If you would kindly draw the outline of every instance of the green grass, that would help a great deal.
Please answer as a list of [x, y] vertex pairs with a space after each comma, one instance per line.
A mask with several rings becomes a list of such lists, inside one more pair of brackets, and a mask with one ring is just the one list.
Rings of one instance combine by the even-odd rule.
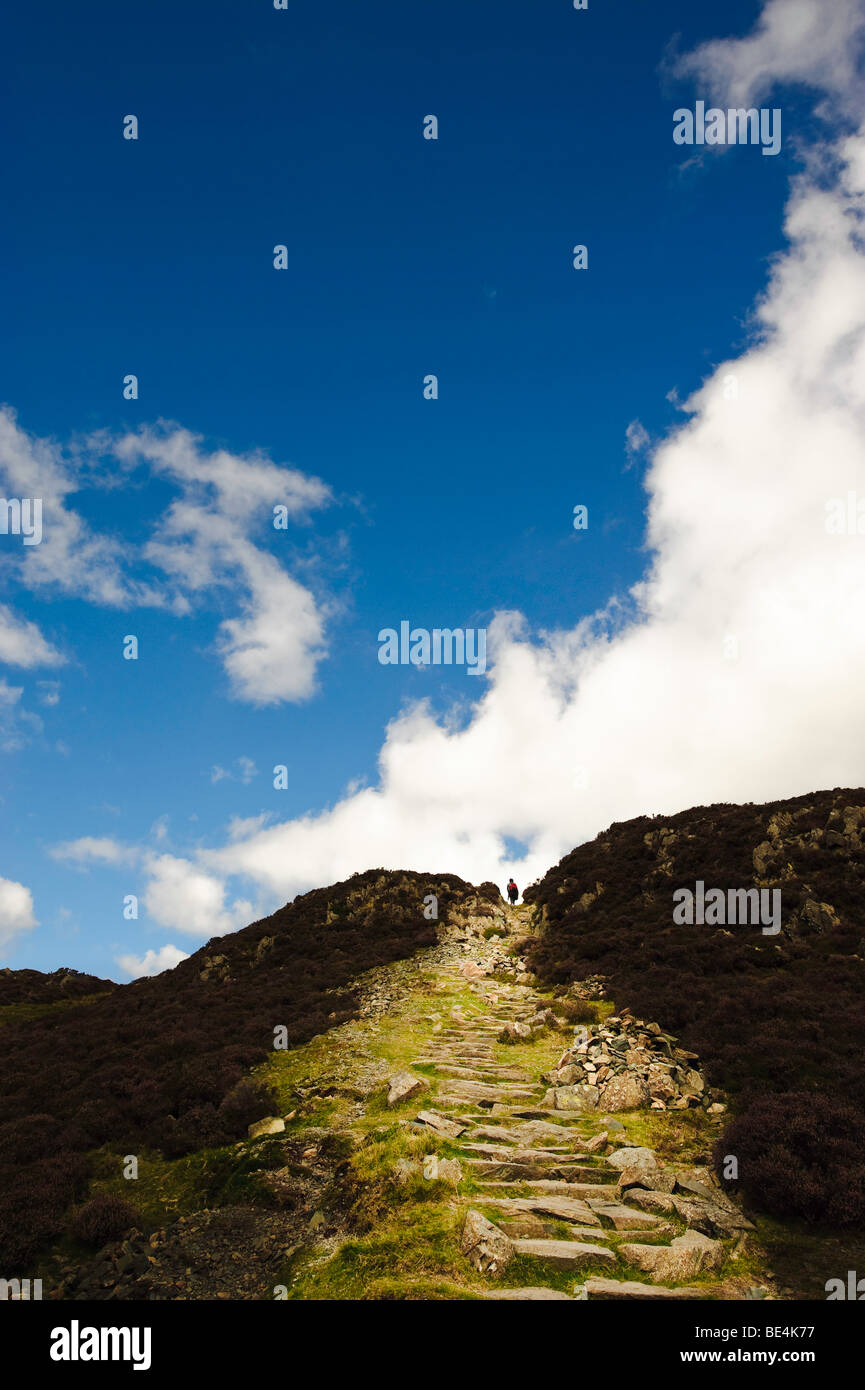
[[[646, 1276], [621, 1263], [612, 1271], [603, 1264], [578, 1273], [558, 1270], [544, 1262], [516, 1256], [498, 1281], [483, 1277], [459, 1251], [459, 1238], [468, 1205], [475, 1206], [495, 1222], [498, 1209], [488, 1206], [489, 1190], [480, 1188], [456, 1142], [409, 1127], [418, 1110], [435, 1106], [437, 1096], [452, 1084], [429, 1064], [413, 1066], [435, 1040], [434, 1019], [447, 1029], [452, 1008], [459, 1006], [467, 1020], [489, 1016], [495, 1009], [461, 981], [444, 981], [418, 961], [414, 986], [379, 1019], [354, 1019], [289, 1051], [273, 1053], [253, 1074], [270, 1085], [276, 1097], [273, 1114], [287, 1116], [286, 1137], [300, 1139], [312, 1126], [329, 1131], [328, 1152], [336, 1175], [320, 1203], [328, 1227], [342, 1233], [296, 1252], [280, 1276], [291, 1300], [467, 1300], [479, 1297], [485, 1288], [542, 1284], [568, 1294], [591, 1273], [643, 1280]], [[254, 1143], [202, 1151], [170, 1162], [151, 1152], [139, 1154], [139, 1179], [127, 1182], [122, 1176], [122, 1157], [105, 1149], [92, 1156], [95, 1170], [92, 1192], [115, 1192], [138, 1207], [146, 1231], [203, 1208], [233, 1203], [272, 1203], [261, 1172], [287, 1164], [281, 1135]], [[662, 1159], [690, 1167], [706, 1154], [719, 1128], [700, 1111], [641, 1111], [615, 1116], [624, 1128], [611, 1132], [612, 1142], [624, 1138], [655, 1149]], [[496, 1063], [524, 1068], [530, 1078], [552, 1069], [573, 1038], [570, 1026], [562, 1031], [546, 1029], [529, 1042], [489, 1043]], [[411, 1070], [429, 1081], [428, 1091], [390, 1110], [386, 1104], [386, 1077], [399, 1070]], [[424, 1179], [422, 1161], [429, 1154], [461, 1161], [464, 1177], [457, 1191], [452, 1183]], [[760, 1240], [752, 1240], [746, 1252], [728, 1264], [735, 1276], [760, 1284]], [[603, 1116], [563, 1113], [548, 1117], [589, 1139], [603, 1127]], [[381, 1072], [378, 1086], [359, 1103], [351, 1087], [368, 1071]], [[609, 1250], [634, 1239], [632, 1233], [606, 1231]], [[545, 1218], [552, 1236], [569, 1237], [569, 1224]], [[595, 1001], [592, 1006], [599, 1021], [615, 1011], [610, 1001]], [[396, 1181], [396, 1170], [406, 1160], [415, 1167], [405, 1182]], [[668, 1222], [678, 1231], [685, 1226], [673, 1216]], [[542, 1005], [559, 1001], [541, 993]], [[511, 1121], [489, 1115], [491, 1125]], [[63, 1001], [66, 1008], [90, 1000]], [[640, 1243], [652, 1243], [653, 1236], [639, 1236]], [[715, 1283], [716, 1275], [693, 1284]], [[501, 987], [487, 980], [491, 994]]]

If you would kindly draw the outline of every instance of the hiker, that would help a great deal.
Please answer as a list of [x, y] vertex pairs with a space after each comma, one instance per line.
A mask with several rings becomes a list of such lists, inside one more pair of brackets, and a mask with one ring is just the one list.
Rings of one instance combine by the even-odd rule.
[[508, 898], [512, 906], [515, 904], [519, 895], [519, 890], [512, 876], [508, 883], [507, 889]]

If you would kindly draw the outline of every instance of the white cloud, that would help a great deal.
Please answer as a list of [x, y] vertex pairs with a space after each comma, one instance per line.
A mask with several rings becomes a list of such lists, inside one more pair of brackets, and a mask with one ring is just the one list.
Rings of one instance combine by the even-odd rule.
[[7, 946], [16, 934], [22, 931], [33, 929], [38, 923], [35, 917], [31, 891], [21, 883], [0, 877], [0, 946]]
[[[284, 507], [285, 518], [298, 525], [333, 499], [329, 488], [319, 479], [274, 463], [259, 451], [244, 455], [218, 450], [208, 454], [200, 438], [178, 427], [165, 426], [115, 438], [103, 433], [88, 440], [86, 447], [63, 450], [56, 442], [32, 438], [19, 425], [12, 409], [0, 408], [0, 484], [10, 496], [43, 498], [43, 533], [40, 545], [21, 547], [14, 560], [16, 579], [42, 596], [58, 592], [114, 608], [157, 607], [182, 616], [233, 597], [238, 613], [223, 619], [215, 635], [215, 649], [222, 660], [234, 697], [260, 706], [305, 699], [315, 691], [317, 667], [326, 654], [325, 625], [331, 607], [287, 571], [292, 556], [284, 530], [273, 530], [274, 507]], [[136, 544], [116, 533], [100, 535], [72, 506], [75, 494], [85, 489], [115, 487], [144, 467], [179, 494], [151, 524], [150, 539]], [[33, 624], [0, 605], [0, 659], [22, 666], [58, 664], [63, 658]], [[111, 467], [96, 468], [95, 461], [107, 456]], [[282, 555], [265, 548], [266, 539]], [[295, 559], [297, 569], [310, 567]]]
[[41, 634], [36, 624], [15, 616], [8, 606], [0, 604], [0, 662], [24, 668], [61, 664], [65, 659]]
[[115, 958], [117, 964], [133, 978], [140, 978], [144, 976], [154, 976], [173, 968], [182, 961], [189, 958], [189, 954], [170, 944], [166, 944], [158, 950], [150, 949], [146, 951], [143, 957], [138, 957], [133, 954], [125, 954]]
[[310, 590], [293, 578], [274, 555], [253, 543], [247, 534], [256, 516], [273, 530], [273, 507], [282, 506], [296, 520], [331, 501], [330, 489], [318, 479], [275, 465], [259, 453], [241, 457], [221, 451], [208, 455], [201, 450], [201, 440], [180, 428], [164, 433], [145, 430], [117, 441], [113, 450], [124, 463], [140, 458], [184, 486], [184, 497], [169, 509], [145, 552], [149, 560], [190, 590], [221, 586], [239, 594], [240, 615], [222, 621], [216, 644], [236, 698], [261, 706], [305, 699], [316, 690], [316, 668], [325, 655], [324, 634], [325, 612]]
[[262, 829], [272, 817], [272, 812], [263, 812], [255, 816], [245, 817], [233, 816], [228, 825], [228, 834], [230, 839], [234, 840], [248, 838]]
[[150, 877], [145, 891], [144, 904], [149, 914], [159, 925], [195, 936], [208, 937], [227, 934], [247, 925], [255, 913], [250, 901], [238, 899], [227, 908], [225, 902], [225, 886], [220, 880], [187, 860], [166, 854], [151, 857], [148, 863]]
[[628, 424], [625, 434], [627, 463], [626, 469], [631, 467], [639, 455], [647, 450], [651, 441], [648, 432], [639, 420], [635, 419]]
[[852, 111], [862, 90], [858, 64], [865, 21], [862, 0], [766, 0], [754, 30], [744, 38], [712, 39], [678, 60], [676, 71], [705, 83], [713, 97], [735, 107], [762, 99], [776, 83], [799, 83], [825, 91]]
[[[489, 634], [493, 664], [467, 725], [438, 719], [421, 703], [391, 723], [380, 755], [379, 786], [349, 794], [330, 811], [265, 828], [199, 856], [212, 873], [244, 875], [280, 898], [373, 866], [453, 871], [475, 881], [518, 868], [522, 881], [544, 872], [560, 855], [615, 820], [719, 801], [761, 800], [865, 781], [865, 535], [828, 535], [825, 503], [852, 490], [865, 505], [865, 134], [861, 131], [820, 147], [793, 184], [786, 217], [787, 250], [778, 256], [756, 312], [755, 339], [737, 360], [721, 364], [682, 408], [687, 420], [655, 448], [646, 474], [648, 573], [631, 595], [573, 630], [530, 636], [518, 616], [499, 615]], [[703, 49], [694, 67], [717, 78], [716, 90], [738, 102], [754, 89], [766, 93], [773, 78], [824, 82], [842, 103], [855, 84], [843, 46], [860, 21], [861, 6], [773, 1], [752, 39]], [[527, 859], [517, 867], [506, 854], [503, 836], [528, 843]], [[791, 31], [778, 26], [782, 12], [796, 20]]]
[[213, 765], [210, 778], [212, 785], [224, 780], [238, 781], [247, 786], [258, 774], [258, 769], [253, 760], [245, 756], [241, 756], [235, 760], [234, 765], [237, 770], [233, 772], [218, 765]]
[[138, 850], [107, 837], [84, 836], [55, 846], [49, 851], [55, 860], [73, 862], [83, 866], [89, 864], [116, 865], [126, 865], [134, 863], [138, 857]]

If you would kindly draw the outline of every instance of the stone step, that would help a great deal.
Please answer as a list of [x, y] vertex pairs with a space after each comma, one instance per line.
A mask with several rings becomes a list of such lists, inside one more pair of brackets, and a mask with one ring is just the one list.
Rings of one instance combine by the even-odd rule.
[[426, 1059], [417, 1059], [410, 1064], [414, 1066], [431, 1066], [442, 1076], [468, 1080], [475, 1080], [495, 1085], [512, 1083], [523, 1084], [534, 1084], [532, 1078], [522, 1069], [509, 1069], [498, 1067], [467, 1067], [458, 1063], [430, 1061]]
[[533, 1090], [514, 1082], [503, 1083], [497, 1086], [483, 1082], [454, 1080], [449, 1083], [449, 1094], [469, 1100], [480, 1100], [501, 1101], [519, 1096], [529, 1098], [536, 1094]]
[[538, 1193], [556, 1193], [562, 1195], [570, 1195], [576, 1198], [585, 1198], [600, 1193], [614, 1199], [617, 1194], [617, 1189], [611, 1185], [573, 1183], [560, 1180], [536, 1179], [526, 1181], [516, 1180], [499, 1180], [481, 1179], [478, 1184], [482, 1188], [513, 1190], [517, 1188], [530, 1188], [529, 1196]]
[[648, 1285], [637, 1282], [615, 1280], [603, 1277], [590, 1277], [582, 1286], [586, 1298], [604, 1300], [626, 1300], [665, 1301], [706, 1299], [709, 1291], [697, 1288], [682, 1286], [674, 1288]]
[[[476, 1142], [515, 1144], [522, 1144], [526, 1147], [533, 1147], [532, 1140], [538, 1141], [526, 1125], [521, 1133], [519, 1128], [508, 1128], [492, 1124], [479, 1123], [474, 1126], [471, 1132], [471, 1139]], [[552, 1152], [573, 1154], [573, 1150], [569, 1144], [546, 1143], [542, 1146], [548, 1151]], [[590, 1157], [590, 1155], [579, 1155], [579, 1157]]]
[[569, 1270], [580, 1270], [595, 1264], [604, 1264], [614, 1268], [617, 1262], [614, 1252], [602, 1246], [582, 1242], [551, 1239], [518, 1239], [512, 1242], [515, 1252], [519, 1255], [527, 1258], [544, 1260], [558, 1269]]
[[517, 1183], [530, 1181], [539, 1178], [546, 1170], [541, 1164], [477, 1159], [470, 1158], [463, 1161], [473, 1172], [478, 1179], [485, 1180], [495, 1179]]
[[662, 1218], [650, 1215], [639, 1209], [630, 1208], [620, 1203], [608, 1203], [595, 1199], [589, 1199], [588, 1204], [603, 1224], [612, 1226], [618, 1231], [629, 1231], [665, 1226]]
[[584, 1200], [550, 1194], [524, 1198], [483, 1198], [483, 1204], [495, 1208], [508, 1215], [517, 1215], [524, 1212], [548, 1216], [559, 1220], [578, 1221], [588, 1226], [596, 1227], [599, 1233], [602, 1229], [600, 1221]]
[[492, 1160], [525, 1163], [539, 1163], [545, 1166], [560, 1166], [565, 1158], [569, 1157], [569, 1151], [559, 1151], [535, 1148], [516, 1148], [510, 1149], [497, 1144], [468, 1142], [463, 1140], [461, 1151], [472, 1153]]
[[510, 1288], [487, 1291], [483, 1293], [484, 1299], [502, 1301], [573, 1301], [570, 1295], [552, 1289], [541, 1287], [527, 1287], [523, 1288]]
[[455, 1139], [465, 1132], [465, 1126], [449, 1117], [431, 1110], [419, 1112], [416, 1118], [416, 1122], [435, 1132], [447, 1138]]

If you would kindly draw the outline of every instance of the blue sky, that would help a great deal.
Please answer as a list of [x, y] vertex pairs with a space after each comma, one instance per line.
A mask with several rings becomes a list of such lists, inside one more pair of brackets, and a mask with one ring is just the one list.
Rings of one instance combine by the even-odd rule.
[[[672, 141], [672, 112], [701, 94], [692, 80], [660, 70], [670, 54], [751, 30], [762, 7], [741, 0], [718, 10], [668, 1], [594, 0], [580, 13], [565, 0], [347, 4], [151, 3], [143, 11], [99, 2], [76, 8], [51, 1], [6, 21], [4, 264], [7, 270], [0, 392], [23, 434], [76, 464], [78, 482], [66, 505], [123, 553], [118, 567], [162, 594], [156, 604], [94, 597], [81, 575], [31, 583], [19, 537], [0, 536], [4, 602], [59, 654], [54, 663], [10, 662], [0, 673], [13, 690], [2, 769], [2, 877], [29, 889], [37, 923], [7, 937], [6, 963], [49, 970], [63, 964], [128, 979], [116, 960], [165, 945], [194, 951], [207, 937], [144, 903], [155, 854], [204, 865], [225, 887], [226, 912], [212, 934], [281, 902], [279, 874], [248, 874], [203, 858], [228, 843], [231, 818], [266, 817], [261, 826], [322, 814], [360, 786], [374, 787], [388, 722], [426, 698], [428, 717], [464, 729], [482, 692], [464, 669], [381, 666], [376, 634], [398, 624], [486, 629], [498, 613], [521, 613], [531, 634], [570, 630], [646, 574], [647, 448], [629, 458], [625, 430], [639, 420], [653, 446], [682, 422], [678, 406], [722, 363], [748, 349], [752, 309], [786, 240], [781, 224], [802, 141], [812, 133], [812, 97], [799, 87], [784, 91], [785, 144], [775, 159], [748, 147], [696, 162]], [[177, 475], [114, 445], [162, 420], [192, 433], [199, 458], [261, 456], [325, 485], [327, 496], [274, 533], [268, 500], [221, 518], [308, 592], [324, 633], [308, 694], [257, 698], [250, 679], [241, 691], [218, 653], [220, 625], [238, 618], [237, 575], [183, 593], [143, 550], [178, 494]], [[533, 844], [540, 865], [550, 838], [512, 814], [480, 835], [471, 863], [479, 877], [501, 876], [504, 861], [483, 866], [485, 835], [495, 832], [510, 854]], [[115, 864], [56, 851], [85, 836], [120, 845]], [[576, 819], [554, 840], [564, 848], [594, 827]], [[484, 757], [509, 767], [510, 744], [490, 740]], [[430, 843], [428, 869], [464, 869]], [[122, 919], [124, 894], [142, 897], [139, 920]], [[121, 659], [125, 634], [139, 636], [139, 661]], [[589, 246], [589, 270], [573, 270], [574, 244]], [[589, 506], [589, 530], [573, 531], [575, 504]], [[422, 139], [423, 117], [439, 116], [439, 140]], [[125, 374], [138, 375], [139, 399], [123, 400]], [[138, 115], [139, 139], [121, 138], [126, 114]], [[288, 246], [289, 269], [273, 269], [274, 245]], [[439, 399], [423, 399], [426, 374], [439, 376]], [[274, 765], [287, 765], [288, 788], [272, 788]]]

